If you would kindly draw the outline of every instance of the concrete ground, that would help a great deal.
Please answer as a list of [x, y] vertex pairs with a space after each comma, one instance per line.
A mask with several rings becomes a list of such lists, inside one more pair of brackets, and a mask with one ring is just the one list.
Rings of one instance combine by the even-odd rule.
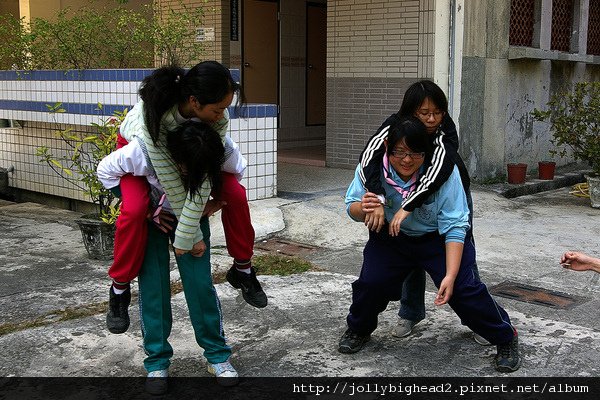
[[[243, 377], [386, 377], [452, 376], [459, 377], [500, 376], [491, 365], [496, 348], [477, 345], [448, 306], [433, 306], [434, 286], [429, 282], [426, 294], [427, 317], [409, 338], [399, 339], [390, 335], [396, 320], [397, 302], [392, 303], [379, 319], [379, 327], [363, 350], [355, 355], [338, 354], [337, 341], [345, 329], [345, 319], [351, 299], [351, 284], [359, 272], [367, 232], [363, 225], [351, 221], [344, 212], [343, 195], [354, 171], [281, 164], [278, 198], [250, 202], [253, 221], [259, 239], [276, 238], [317, 246], [317, 250], [305, 255], [319, 270], [291, 276], [260, 276], [269, 299], [269, 307], [259, 310], [247, 305], [236, 290], [226, 283], [215, 285], [221, 299], [227, 338], [233, 349], [232, 362]], [[138, 315], [135, 303], [131, 309], [132, 325], [126, 334], [114, 335], [106, 331], [104, 312], [62, 321], [60, 311], [68, 307], [85, 308], [108, 299], [107, 261], [88, 260], [75, 219], [79, 214], [29, 203], [17, 204], [0, 200], [0, 327], [11, 327], [9, 332], [0, 334], [0, 377], [122, 377], [145, 376]], [[566, 249], [581, 250], [599, 255], [600, 209], [591, 208], [587, 199], [571, 196], [567, 187], [507, 200], [487, 187], [473, 186], [475, 209], [474, 229], [481, 279], [490, 287], [508, 281], [563, 293], [579, 302], [566, 310], [497, 296], [520, 332], [523, 366], [512, 377], [600, 377], [600, 274], [562, 270], [557, 261]], [[208, 377], [201, 349], [195, 343], [182, 292], [173, 296], [174, 324], [171, 339], [174, 350], [170, 375], [176, 377]], [[224, 271], [232, 262], [226, 253], [219, 218], [212, 218], [214, 269]], [[42, 326], [22, 328], [33, 320]], [[179, 278], [173, 265], [172, 280]]]

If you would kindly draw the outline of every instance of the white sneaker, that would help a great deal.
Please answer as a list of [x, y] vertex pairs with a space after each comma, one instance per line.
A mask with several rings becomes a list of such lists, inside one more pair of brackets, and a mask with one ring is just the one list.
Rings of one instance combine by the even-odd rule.
[[480, 345], [484, 346], [488, 346], [492, 345], [490, 342], [481, 336], [474, 332], [473, 333], [473, 337], [474, 341]]
[[145, 389], [147, 393], [154, 395], [162, 395], [166, 393], [168, 389], [168, 385], [167, 381], [168, 375], [168, 369], [158, 370], [149, 372], [145, 384]]
[[398, 322], [396, 326], [392, 329], [392, 335], [396, 337], [401, 338], [409, 336], [412, 332], [414, 327], [418, 322], [413, 321], [401, 318], [398, 318]]
[[233, 386], [237, 384], [239, 380], [238, 373], [228, 360], [227, 361], [220, 363], [213, 364], [211, 363], [208, 364], [208, 372], [216, 376], [218, 383], [223, 386]]
[[158, 370], [154, 371], [148, 373], [147, 377], [150, 378], [167, 378], [168, 376], [168, 370], [166, 369], [162, 370]]

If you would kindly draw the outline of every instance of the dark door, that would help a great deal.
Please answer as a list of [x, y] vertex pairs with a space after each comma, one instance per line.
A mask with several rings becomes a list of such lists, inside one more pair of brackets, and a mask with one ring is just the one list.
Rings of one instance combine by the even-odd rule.
[[327, 21], [327, 10], [325, 4], [307, 3], [307, 37], [306, 60], [306, 125], [324, 125], [326, 120], [326, 43]]
[[278, 6], [277, 1], [261, 0], [243, 0], [243, 41], [242, 84], [246, 98], [249, 103], [257, 103], [278, 104]]

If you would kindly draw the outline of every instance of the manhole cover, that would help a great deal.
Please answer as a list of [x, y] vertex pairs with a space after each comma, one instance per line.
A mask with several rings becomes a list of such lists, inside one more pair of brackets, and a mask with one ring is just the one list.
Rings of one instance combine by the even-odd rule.
[[569, 309], [588, 300], [582, 297], [574, 296], [559, 292], [510, 281], [506, 281], [489, 288], [491, 293], [498, 296], [525, 302], [554, 308], [565, 309]]
[[318, 250], [318, 247], [300, 243], [281, 239], [269, 239], [259, 242], [255, 243], [255, 248], [271, 252], [273, 252], [290, 256], [299, 256], [309, 254], [314, 252]]

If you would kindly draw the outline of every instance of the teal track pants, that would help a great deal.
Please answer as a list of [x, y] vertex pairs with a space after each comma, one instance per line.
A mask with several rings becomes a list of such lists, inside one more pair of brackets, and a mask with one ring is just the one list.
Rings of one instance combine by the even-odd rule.
[[[169, 368], [173, 350], [168, 341], [172, 325], [172, 318], [169, 267], [169, 236], [150, 224], [145, 255], [139, 276], [139, 298], [140, 316], [144, 348], [147, 356], [143, 363], [148, 372]], [[188, 253], [176, 258], [192, 325], [197, 343], [204, 349], [204, 355], [210, 364], [226, 361], [232, 353], [224, 338], [220, 302], [212, 282], [210, 258], [210, 233], [208, 220], [204, 217], [201, 221], [201, 227], [207, 249], [202, 257], [195, 257]]]

